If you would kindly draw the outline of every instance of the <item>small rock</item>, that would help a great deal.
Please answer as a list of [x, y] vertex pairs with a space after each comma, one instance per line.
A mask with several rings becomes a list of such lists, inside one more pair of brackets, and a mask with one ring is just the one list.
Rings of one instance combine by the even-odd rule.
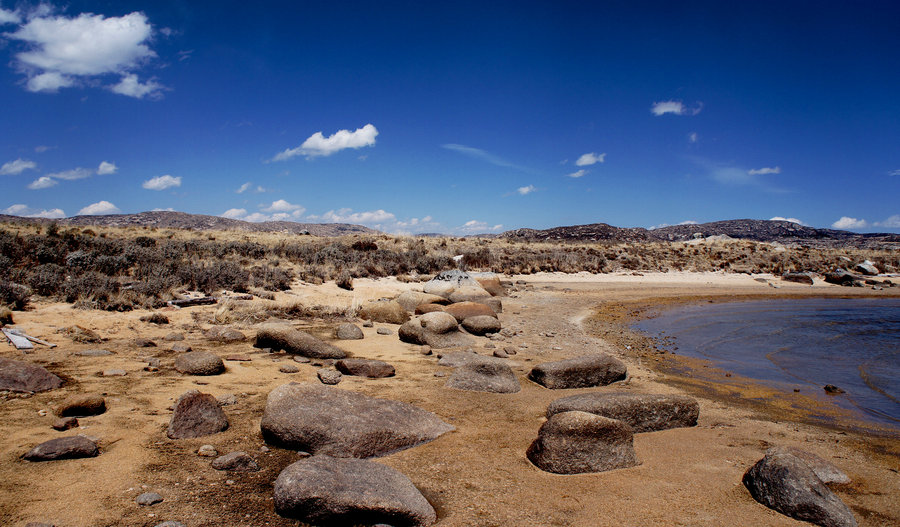
[[214, 326], [203, 333], [205, 338], [213, 341], [226, 343], [239, 342], [246, 340], [246, 336], [241, 332], [231, 327]]
[[857, 264], [853, 269], [865, 275], [873, 276], [880, 274], [878, 269], [870, 260], [865, 260], [864, 262]]
[[163, 340], [172, 342], [179, 341], [183, 341], [185, 338], [183, 334], [182, 333], [172, 332], [174, 333], [170, 333], [163, 337]]
[[580, 411], [572, 411], [554, 414], [541, 426], [538, 436], [528, 449], [526, 455], [537, 467], [548, 472], [560, 474], [573, 474], [604, 471], [635, 466], [639, 464], [633, 448], [633, 433], [628, 425], [620, 421]]
[[64, 417], [55, 420], [53, 424], [51, 425], [55, 430], [62, 431], [68, 430], [79, 426], [77, 418], [73, 417]]
[[366, 377], [369, 378], [380, 378], [395, 376], [395, 368], [390, 364], [384, 361], [369, 359], [353, 358], [337, 360], [335, 366], [337, 370], [346, 375]]
[[281, 373], [292, 374], [298, 373], [300, 370], [296, 365], [292, 364], [283, 364], [279, 366], [279, 370]]
[[175, 358], [175, 369], [183, 374], [204, 376], [213, 375], [217, 375], [225, 371], [225, 367], [222, 359], [213, 353], [204, 351], [197, 351], [182, 354]]
[[807, 285], [813, 285], [814, 281], [811, 273], [803, 272], [787, 272], [782, 275], [782, 280], [790, 282], [806, 284]]
[[509, 356], [507, 352], [503, 350], [499, 349], [495, 349], [493, 352], [493, 356], [495, 357], [502, 358], [508, 358]]
[[427, 346], [422, 346], [419, 350], [420, 354], [427, 356], [431, 355], [432, 353], [432, 349], [431, 347], [426, 345]]
[[231, 354], [233, 355], [226, 356], [223, 360], [230, 361], [247, 362], [252, 360], [250, 356], [243, 354]]
[[826, 393], [833, 395], [841, 394], [846, 393], [844, 390], [834, 385], [830, 384], [826, 384], [823, 388]]
[[181, 395], [175, 405], [173, 413], [167, 431], [167, 436], [172, 439], [195, 438], [214, 434], [227, 429], [229, 425], [227, 417], [217, 401], [212, 395], [202, 393], [196, 390], [191, 390]]
[[465, 361], [456, 368], [453, 374], [446, 384], [447, 388], [494, 393], [515, 393], [521, 390], [521, 386], [512, 370], [506, 362], [492, 358], [475, 355], [473, 359]]
[[178, 353], [186, 353], [192, 351], [192, 347], [190, 345], [183, 343], [176, 343], [171, 346], [170, 351]]
[[258, 471], [261, 467], [245, 452], [241, 451], [237, 451], [226, 454], [215, 459], [212, 463], [212, 469], [237, 472], [251, 472]]
[[311, 362], [311, 360], [307, 357], [306, 357], [299, 355], [294, 355], [293, 357], [293, 361], [298, 362], [296, 363], [307, 364]]
[[491, 316], [496, 318], [497, 316], [493, 309], [484, 304], [476, 302], [460, 302], [444, 307], [443, 310], [456, 318], [457, 322], [461, 323], [467, 318], [478, 316]]
[[154, 492], [146, 492], [139, 495], [135, 498], [135, 502], [139, 505], [144, 506], [150, 506], [163, 501], [163, 497], [159, 494]]
[[198, 450], [198, 455], [202, 457], [214, 457], [218, 456], [218, 452], [213, 445], [206, 444], [208, 445], [202, 445]]
[[104, 413], [106, 409], [105, 399], [102, 396], [94, 394], [81, 394], [68, 397], [55, 408], [55, 414], [60, 417], [82, 417], [98, 415]]
[[140, 317], [140, 321], [151, 323], [159, 325], [169, 324], [169, 320], [167, 316], [161, 313], [152, 313], [152, 314]]
[[228, 393], [230, 394], [222, 394], [215, 398], [221, 406], [225, 406], [234, 405], [237, 403], [237, 399], [236, 395]]
[[410, 317], [406, 310], [395, 300], [380, 300], [365, 304], [359, 308], [359, 317], [363, 319], [381, 323], [396, 324], [404, 324]]
[[517, 354], [517, 350], [513, 347], [509, 346], [503, 348], [503, 351], [508, 355], [515, 355]]
[[127, 372], [122, 369], [108, 369], [102, 371], [101, 375], [104, 377], [109, 377], [126, 376]]
[[458, 327], [458, 322], [451, 314], [441, 311], [435, 311], [420, 316], [418, 320], [422, 328], [428, 331], [439, 334], [444, 334], [451, 331], [455, 331]]
[[95, 457], [100, 453], [96, 443], [81, 435], [60, 438], [47, 441], [36, 446], [23, 456], [25, 460], [37, 462], [42, 461]]
[[111, 351], [100, 349], [91, 349], [87, 350], [77, 351], [74, 355], [78, 356], [89, 357], [93, 357], [113, 355]]
[[376, 333], [380, 335], [392, 335], [393, 331], [389, 328], [384, 327], [381, 327], [377, 328]]
[[474, 335], [481, 336], [491, 333], [498, 333], [501, 329], [501, 323], [496, 317], [484, 315], [476, 315], [464, 319], [461, 324], [465, 330]]
[[134, 346], [143, 348], [148, 347], [157, 347], [157, 344], [152, 340], [145, 338], [137, 338], [132, 341]]
[[363, 339], [364, 335], [361, 329], [356, 325], [349, 323], [343, 323], [338, 326], [335, 331], [335, 338], [342, 340], [356, 340]]
[[156, 368], [160, 367], [161, 363], [160, 358], [151, 357], [150, 358], [146, 358], [145, 360], [148, 366]]
[[334, 369], [330, 368], [321, 368], [317, 370], [317, 376], [322, 383], [328, 385], [335, 385], [341, 382], [342, 378], [342, 374], [338, 371]]
[[363, 328], [364, 327], [369, 328], [374, 327], [374, 324], [371, 320], [367, 320], [362, 323]]

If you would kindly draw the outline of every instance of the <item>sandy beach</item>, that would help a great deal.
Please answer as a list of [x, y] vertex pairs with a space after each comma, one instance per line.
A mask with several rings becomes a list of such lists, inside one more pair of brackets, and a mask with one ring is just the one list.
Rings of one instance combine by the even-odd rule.
[[[384, 360], [396, 366], [396, 377], [373, 379], [345, 376], [338, 388], [410, 403], [437, 414], [457, 429], [430, 443], [376, 459], [406, 474], [435, 508], [440, 526], [569, 525], [805, 525], [756, 503], [741, 483], [742, 474], [773, 445], [795, 446], [821, 456], [848, 474], [853, 482], [833, 488], [863, 526], [900, 525], [900, 434], [868, 425], [814, 393], [785, 394], [678, 355], [659, 353], [650, 339], [626, 330], [628, 322], [674, 303], [811, 296], [900, 296], [900, 288], [872, 289], [786, 283], [771, 276], [675, 272], [595, 275], [551, 273], [501, 277], [517, 285], [503, 301], [502, 325], [521, 332], [500, 342], [478, 337], [474, 351], [490, 355], [492, 345], [514, 347], [519, 352], [507, 360], [523, 386], [519, 393], [497, 395], [444, 388], [450, 370], [397, 338], [397, 326], [379, 323], [363, 330], [365, 339], [334, 342], [354, 356]], [[67, 381], [60, 389], [24, 396], [6, 393], [0, 405], [0, 429], [6, 439], [0, 447], [0, 524], [17, 526], [39, 521], [61, 526], [150, 526], [173, 519], [190, 526], [298, 525], [275, 514], [272, 499], [272, 481], [299, 454], [266, 445], [260, 434], [260, 421], [268, 392], [286, 382], [317, 382], [315, 364], [297, 364], [300, 373], [281, 373], [278, 366], [291, 362], [290, 356], [253, 349], [254, 324], [235, 322], [229, 325], [251, 338], [245, 342], [222, 344], [203, 338], [221, 306], [203, 306], [163, 311], [171, 323], [159, 326], [138, 320], [150, 311], [119, 313], [74, 309], [68, 304], [37, 303], [32, 310], [15, 313], [16, 326], [60, 346], [52, 349], [40, 345], [29, 355], [4, 346], [2, 356], [41, 364]], [[542, 424], [547, 404], [560, 397], [592, 391], [623, 391], [637, 393], [689, 393], [701, 401], [698, 426], [635, 434], [634, 443], [640, 466], [595, 474], [555, 475], [536, 469], [523, 454]], [[600, 389], [549, 390], [526, 379], [535, 364], [601, 351], [626, 362], [629, 374], [626, 380]], [[165, 434], [175, 399], [189, 389], [236, 396], [236, 403], [224, 407], [231, 426], [223, 433], [196, 439], [171, 440]], [[372, 300], [422, 286], [390, 279], [356, 279], [353, 292], [337, 288], [332, 282], [316, 286], [299, 283], [277, 298], [349, 310]], [[209, 350], [224, 358], [240, 353], [252, 360], [226, 362], [226, 373], [205, 378], [182, 375], [172, 368], [174, 356], [163, 336], [180, 331], [193, 350]], [[96, 458], [36, 463], [21, 460], [21, 455], [38, 443], [75, 432], [98, 439], [102, 454]], [[79, 419], [81, 428], [62, 433], [51, 429], [54, 405], [74, 393], [103, 393], [109, 409], [101, 415]], [[216, 471], [196, 450], [208, 443], [221, 453], [244, 450], [260, 464], [260, 472], [238, 474]], [[101, 343], [74, 343], [57, 330], [76, 324], [94, 330], [108, 340]], [[312, 332], [330, 339], [332, 320], [295, 321]], [[133, 498], [147, 490], [160, 493], [165, 501], [148, 508], [137, 505]], [[101, 348], [115, 353], [104, 357], [75, 356], [74, 352]], [[160, 347], [136, 348], [135, 338], [152, 338]], [[160, 371], [144, 371], [148, 356], [160, 359]], [[126, 370], [126, 376], [106, 377], [98, 373], [111, 368]], [[830, 416], [830, 424], [809, 416]], [[379, 328], [391, 329], [391, 335], [377, 334]]]

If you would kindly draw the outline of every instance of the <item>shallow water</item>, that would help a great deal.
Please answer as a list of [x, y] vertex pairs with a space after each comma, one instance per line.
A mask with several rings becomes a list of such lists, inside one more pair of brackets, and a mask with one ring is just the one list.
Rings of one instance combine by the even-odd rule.
[[900, 428], [900, 299], [793, 299], [693, 305], [665, 311], [655, 318], [638, 322], [634, 327], [649, 334], [674, 338], [676, 353], [710, 360], [723, 369], [789, 390], [798, 387], [815, 387], [820, 394], [824, 385], [831, 384], [842, 388], [847, 393], [829, 399], [842, 406], [859, 409], [868, 420]]

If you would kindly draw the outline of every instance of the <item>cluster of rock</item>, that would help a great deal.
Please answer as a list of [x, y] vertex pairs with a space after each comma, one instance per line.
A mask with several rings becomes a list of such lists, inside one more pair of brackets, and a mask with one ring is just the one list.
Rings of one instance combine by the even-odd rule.
[[[888, 279], [881, 281], [866, 277], [878, 276], [880, 271], [873, 262], [867, 260], [857, 264], [852, 268], [857, 274], [841, 268], [837, 268], [832, 271], [821, 274], [821, 278], [827, 283], [849, 287], [860, 287], [871, 286], [876, 289], [886, 287], [893, 287], [894, 285], [892, 281]], [[820, 276], [812, 272], [785, 272], [781, 278], [785, 281], [813, 285], [815, 278]]]

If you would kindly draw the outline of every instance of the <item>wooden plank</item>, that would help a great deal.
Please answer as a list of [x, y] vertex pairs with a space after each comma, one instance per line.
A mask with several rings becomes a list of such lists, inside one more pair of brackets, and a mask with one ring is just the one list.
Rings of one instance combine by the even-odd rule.
[[26, 338], [16, 334], [6, 329], [1, 330], [8, 340], [19, 350], [33, 349], [34, 347], [32, 343]]
[[33, 342], [41, 344], [47, 346], [51, 348], [57, 347], [57, 345], [29, 335], [20, 330], [16, 329], [13, 329], [8, 331], [10, 331], [16, 335], [23, 337]]

